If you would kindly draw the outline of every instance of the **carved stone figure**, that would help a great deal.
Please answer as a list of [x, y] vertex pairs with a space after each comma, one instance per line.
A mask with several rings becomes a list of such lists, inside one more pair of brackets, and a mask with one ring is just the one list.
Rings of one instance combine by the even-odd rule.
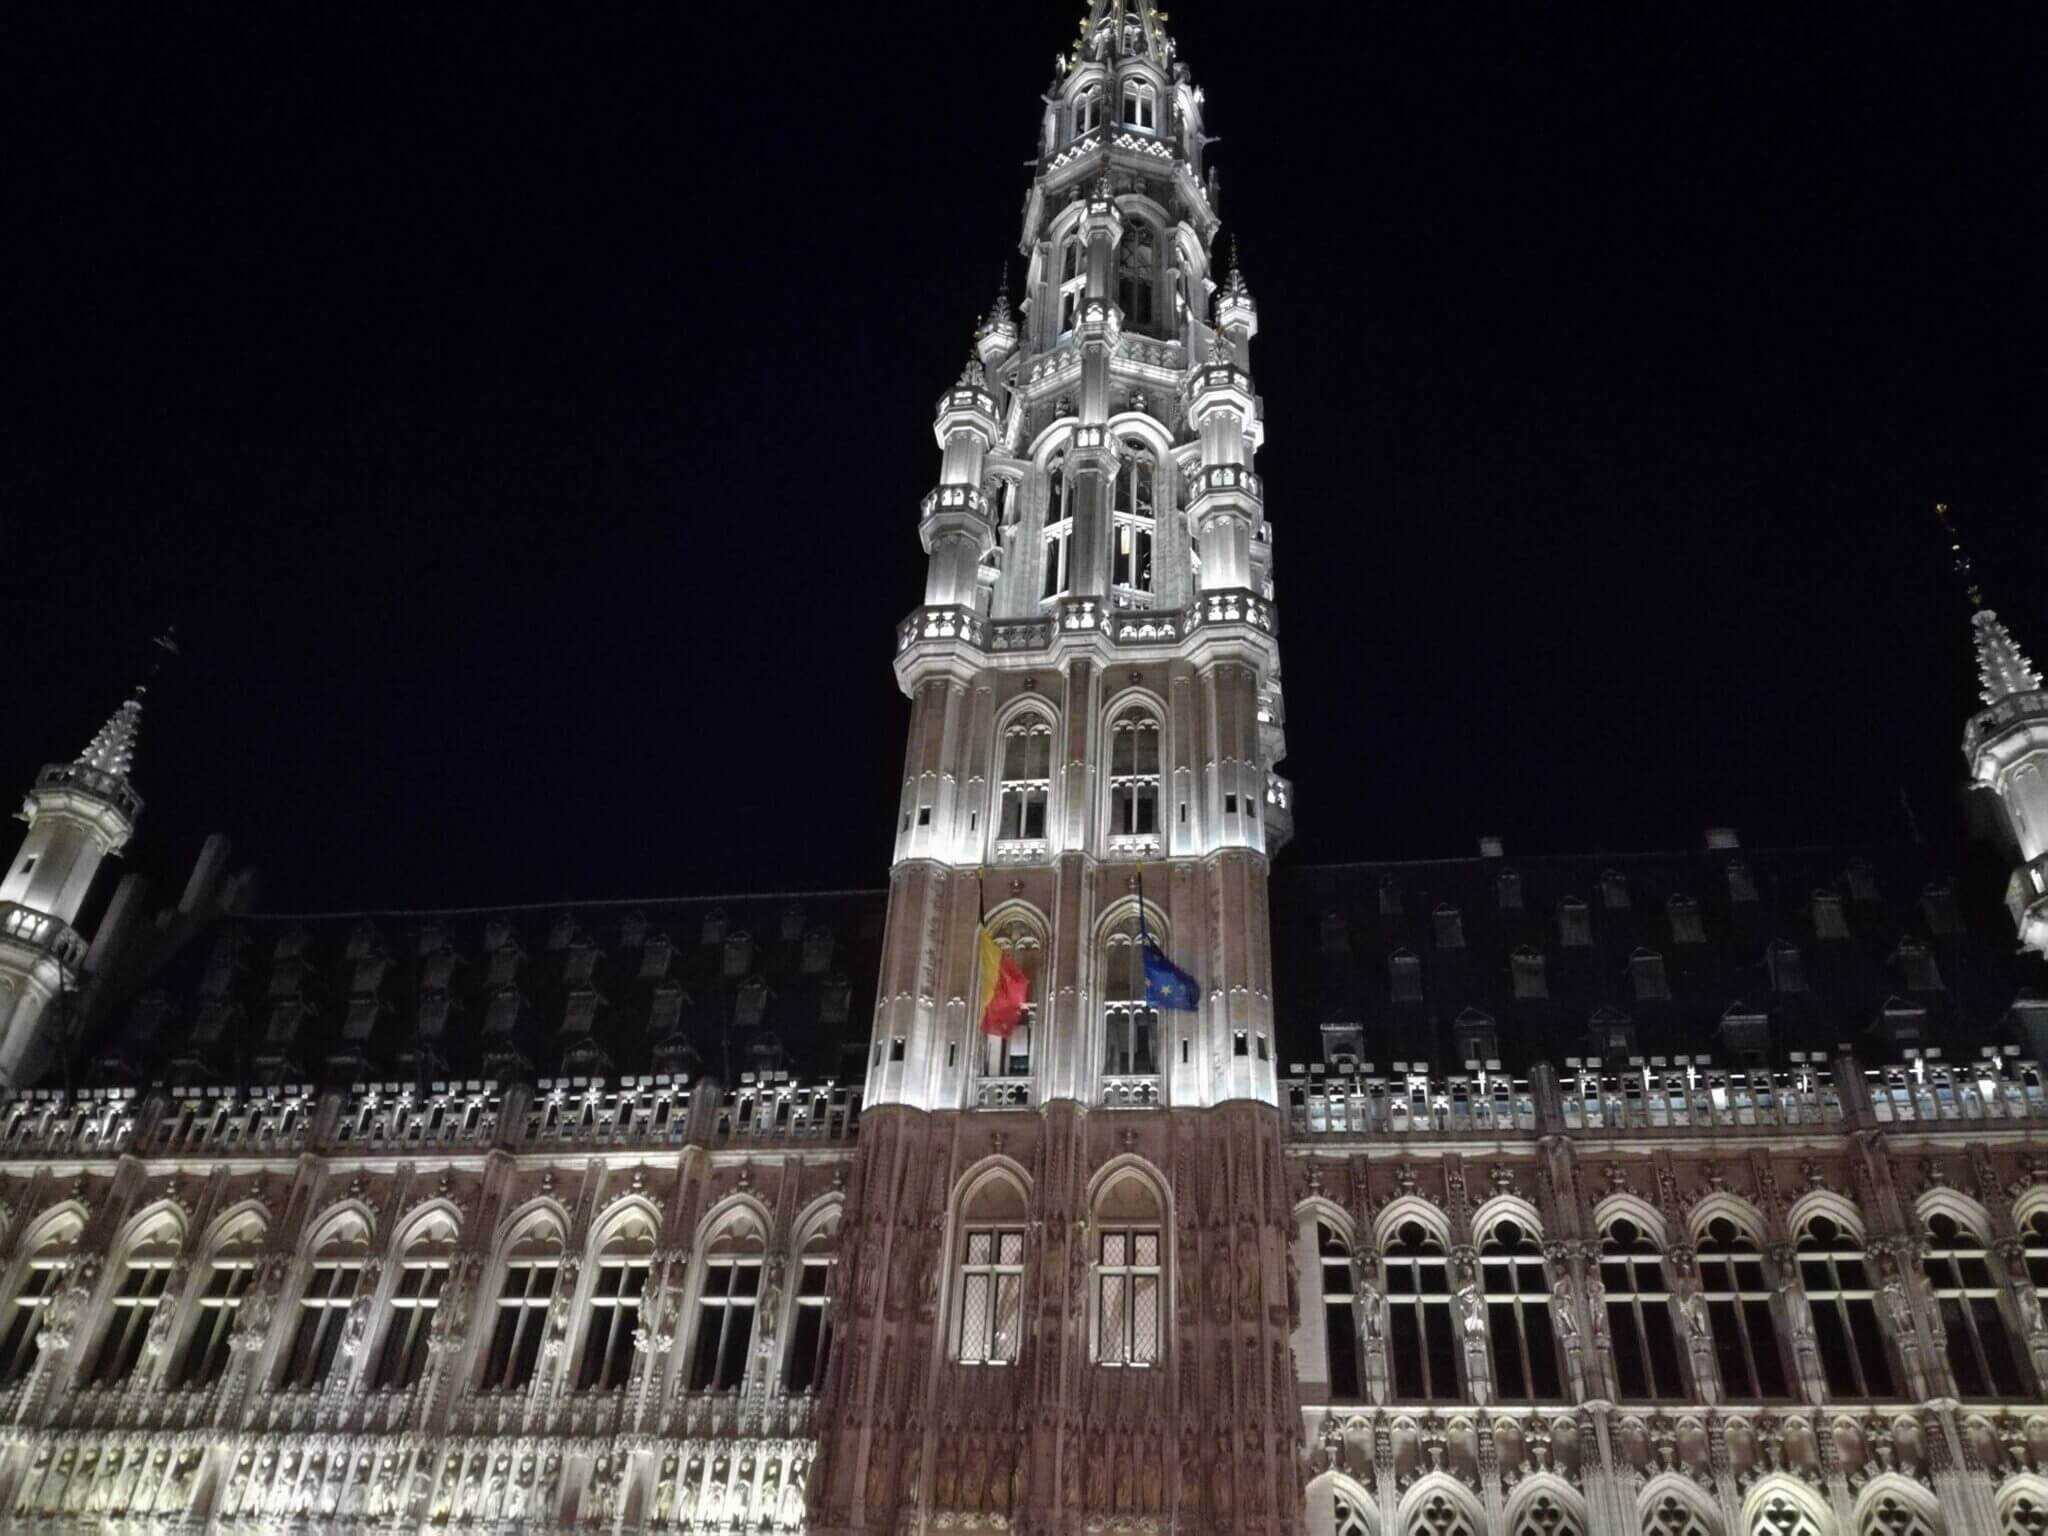
[[655, 1521], [664, 1523], [670, 1520], [674, 1514], [677, 1490], [678, 1457], [670, 1453], [663, 1458], [655, 1487], [653, 1514]]

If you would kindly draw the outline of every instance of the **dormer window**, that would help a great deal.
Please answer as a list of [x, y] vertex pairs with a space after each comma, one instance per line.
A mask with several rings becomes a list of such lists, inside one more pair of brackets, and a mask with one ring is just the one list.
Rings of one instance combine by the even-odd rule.
[[1897, 957], [1908, 990], [1912, 992], [1933, 992], [1942, 990], [1943, 986], [1935, 956], [1927, 946], [1909, 938], [1898, 946]]
[[1758, 899], [1758, 893], [1753, 874], [1746, 863], [1736, 860], [1729, 863], [1726, 869], [1726, 876], [1730, 900], [1735, 903], [1755, 903]]
[[1502, 910], [1518, 910], [1524, 907], [1521, 876], [1515, 871], [1502, 871], [1498, 878], [1499, 904]]
[[1400, 916], [1403, 912], [1403, 897], [1401, 888], [1393, 875], [1384, 875], [1380, 882], [1378, 896], [1378, 908], [1381, 916]]
[[1677, 944], [1704, 944], [1706, 940], [1700, 906], [1697, 900], [1687, 896], [1675, 895], [1667, 902], [1667, 912], [1673, 942]]
[[1592, 942], [1590, 910], [1586, 902], [1576, 897], [1568, 897], [1559, 906], [1560, 943], [1564, 947], [1589, 947]]
[[1882, 899], [1876, 884], [1873, 871], [1867, 860], [1855, 859], [1849, 862], [1846, 873], [1852, 899], [1857, 902], [1876, 902]]
[[1389, 958], [1390, 999], [1395, 1002], [1420, 1002], [1423, 995], [1422, 969], [1419, 957], [1407, 950], [1397, 950]]
[[[1930, 932], [1942, 936], [1961, 934], [1965, 929], [1953, 886], [1943, 883], [1936, 883], [1925, 887], [1921, 899], [1921, 908]], [[2040, 876], [2037, 870], [2034, 877], [2038, 883]]]
[[1547, 978], [1545, 958], [1539, 951], [1526, 946], [1515, 950], [1511, 957], [1511, 970], [1515, 997], [1519, 999], [1540, 999], [1548, 997]]
[[1816, 936], [1822, 939], [1846, 939], [1850, 937], [1841, 896], [1830, 892], [1819, 891], [1814, 894], [1812, 907], [1813, 919]]
[[1433, 916], [1435, 942], [1438, 949], [1459, 949], [1464, 947], [1464, 939], [1461, 913], [1455, 906], [1441, 905], [1435, 909]]
[[1125, 82], [1123, 89], [1123, 109], [1122, 118], [1124, 126], [1147, 132], [1156, 132], [1158, 116], [1158, 95], [1156, 87], [1148, 81], [1134, 79]]
[[1603, 872], [1600, 881], [1603, 905], [1609, 910], [1627, 910], [1630, 905], [1630, 895], [1626, 877], [1618, 871], [1610, 869]]
[[1668, 1000], [1671, 996], [1667, 972], [1663, 956], [1651, 950], [1639, 948], [1632, 953], [1628, 965], [1635, 996], [1638, 1001]]

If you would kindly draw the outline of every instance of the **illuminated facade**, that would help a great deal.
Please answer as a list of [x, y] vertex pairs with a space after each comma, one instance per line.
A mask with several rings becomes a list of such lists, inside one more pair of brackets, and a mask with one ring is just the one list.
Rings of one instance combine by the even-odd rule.
[[[173, 906], [155, 910], [132, 874], [82, 938], [95, 869], [134, 832], [138, 698], [76, 760], [38, 775], [0, 909], [0, 1522], [20, 1530], [1311, 1533], [1315, 1536], [2034, 1536], [2047, 1529], [2048, 1006], [2039, 956], [2048, 832], [2041, 682], [1994, 616], [1975, 619], [1985, 698], [1964, 752], [2013, 845], [1989, 900], [1936, 849], [1747, 851], [1726, 831], [1692, 855], [1512, 860], [1268, 869], [1290, 836], [1272, 534], [1254, 458], [1265, 430], [1251, 364], [1258, 311], [1239, 273], [1217, 274], [1200, 96], [1152, 11], [1098, 0], [1045, 105], [1021, 319], [1000, 301], [938, 409], [939, 481], [920, 509], [927, 590], [895, 632], [895, 675], [912, 708], [888, 889], [451, 912], [256, 914], [217, 839]], [[982, 919], [1033, 982], [1023, 1027], [1000, 1043], [976, 1029], [975, 929]], [[1136, 959], [1142, 930], [1201, 983], [1195, 1010], [1150, 1007]]]

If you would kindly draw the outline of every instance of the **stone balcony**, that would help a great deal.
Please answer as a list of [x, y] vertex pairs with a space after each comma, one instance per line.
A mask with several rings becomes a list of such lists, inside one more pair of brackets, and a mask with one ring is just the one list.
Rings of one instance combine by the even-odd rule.
[[9, 940], [48, 957], [64, 968], [75, 971], [83, 965], [87, 951], [86, 941], [61, 920], [14, 902], [0, 903], [0, 941]]
[[138, 818], [143, 805], [142, 798], [125, 779], [83, 763], [48, 764], [37, 773], [35, 784], [37, 790], [71, 791], [91, 795], [111, 805], [132, 823]]
[[2048, 690], [2012, 695], [1981, 711], [1971, 718], [1966, 728], [1964, 740], [1964, 756], [1974, 759], [1980, 747], [1989, 739], [2016, 725], [2032, 722], [2048, 728]]
[[2015, 869], [2009, 881], [2006, 896], [2007, 904], [2023, 946], [2048, 955], [2048, 853], [2043, 855]]
[[1182, 609], [1124, 609], [1106, 598], [1076, 597], [1059, 599], [1039, 617], [991, 621], [972, 609], [954, 604], [915, 608], [897, 627], [896, 654], [900, 658], [920, 648], [935, 651], [954, 648], [994, 655], [1047, 650], [1063, 636], [1098, 637], [1133, 653], [1178, 643], [1197, 631], [1223, 625], [1243, 625], [1266, 635], [1277, 634], [1277, 611], [1270, 601], [1249, 589], [1222, 589], [1200, 593], [1192, 603]]

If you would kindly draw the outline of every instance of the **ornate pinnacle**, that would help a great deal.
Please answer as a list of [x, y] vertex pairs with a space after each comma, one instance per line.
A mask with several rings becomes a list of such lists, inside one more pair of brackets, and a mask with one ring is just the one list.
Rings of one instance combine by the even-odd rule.
[[2043, 679], [1993, 610], [1981, 607], [1972, 615], [1983, 702], [1989, 707], [2015, 695], [2041, 691]]
[[984, 366], [978, 355], [970, 355], [958, 382], [961, 387], [980, 389], [986, 388], [986, 374]]
[[138, 685], [131, 697], [124, 701], [74, 761], [79, 764], [123, 780], [127, 778], [132, 764], [140, 725], [142, 700], [147, 688]]
[[1224, 287], [1226, 292], [1234, 296], [1249, 297], [1248, 290], [1241, 268], [1238, 239], [1233, 234], [1231, 242], [1228, 271]]

